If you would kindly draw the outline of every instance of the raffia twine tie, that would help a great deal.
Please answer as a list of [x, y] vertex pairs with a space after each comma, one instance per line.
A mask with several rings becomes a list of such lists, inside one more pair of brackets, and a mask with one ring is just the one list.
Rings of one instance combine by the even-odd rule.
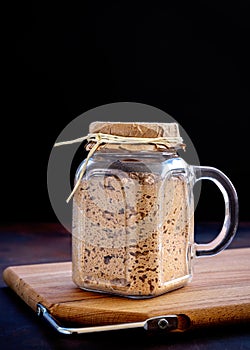
[[95, 143], [93, 147], [90, 150], [85, 160], [84, 164], [80, 173], [77, 181], [71, 193], [66, 201], [68, 203], [74, 195], [80, 184], [87, 167], [88, 162], [91, 157], [102, 144], [151, 144], [164, 146], [168, 148], [181, 148], [185, 149], [185, 145], [181, 137], [165, 137], [149, 138], [131, 137], [127, 137], [115, 135], [99, 133], [90, 133], [83, 137], [68, 141], [59, 142], [55, 143], [54, 147], [68, 145], [76, 143], [80, 143], [86, 140], [89, 142]]

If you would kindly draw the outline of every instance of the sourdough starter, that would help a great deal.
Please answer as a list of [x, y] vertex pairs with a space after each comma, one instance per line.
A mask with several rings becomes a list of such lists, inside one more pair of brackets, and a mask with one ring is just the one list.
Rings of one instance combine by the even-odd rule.
[[73, 280], [81, 288], [89, 290], [101, 291], [134, 297], [152, 297], [180, 287], [190, 280], [191, 275], [190, 256], [190, 248], [193, 242], [191, 235], [193, 228], [192, 206], [189, 202], [189, 196], [185, 179], [180, 175], [168, 177], [163, 181], [159, 175], [144, 171], [140, 172], [134, 171], [124, 172], [117, 169], [99, 176], [93, 176], [87, 180], [83, 179], [74, 197], [73, 210], [73, 230], [72, 234], [73, 246]]

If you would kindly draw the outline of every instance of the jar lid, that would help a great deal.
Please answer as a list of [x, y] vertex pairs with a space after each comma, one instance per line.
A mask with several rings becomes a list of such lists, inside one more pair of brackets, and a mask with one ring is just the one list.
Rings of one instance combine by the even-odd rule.
[[179, 125], [176, 123], [158, 123], [136, 122], [105, 122], [98, 121], [92, 122], [89, 126], [89, 133], [100, 133], [120, 136], [129, 137], [149, 138], [166, 137], [175, 137], [179, 138], [180, 136], [179, 129]]

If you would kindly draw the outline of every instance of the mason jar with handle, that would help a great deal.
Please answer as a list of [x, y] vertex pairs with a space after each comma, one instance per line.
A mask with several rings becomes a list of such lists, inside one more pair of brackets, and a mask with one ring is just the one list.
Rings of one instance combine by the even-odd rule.
[[[72, 250], [73, 280], [77, 286], [85, 290], [110, 293], [135, 298], [147, 298], [156, 296], [184, 286], [193, 278], [193, 258], [217, 254], [229, 245], [235, 234], [238, 222], [238, 204], [237, 195], [234, 187], [226, 175], [216, 168], [189, 165], [178, 154], [178, 149], [184, 147], [177, 123], [125, 123], [95, 122], [90, 124], [88, 142], [89, 157], [80, 164], [76, 174], [73, 202]], [[196, 182], [204, 179], [211, 180], [216, 184], [222, 193], [225, 204], [225, 216], [221, 231], [213, 241], [206, 244], [198, 244], [194, 242], [194, 203], [193, 188]]]

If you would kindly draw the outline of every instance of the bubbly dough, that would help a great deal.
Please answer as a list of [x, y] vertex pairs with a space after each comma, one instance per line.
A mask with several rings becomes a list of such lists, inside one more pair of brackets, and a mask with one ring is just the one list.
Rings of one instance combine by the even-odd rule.
[[119, 294], [134, 297], [148, 297], [155, 296], [180, 287], [187, 283], [191, 275], [189, 258], [192, 242], [193, 224], [192, 207], [189, 202], [189, 196], [186, 182], [182, 176], [172, 176], [162, 181], [159, 175], [144, 171], [140, 172], [132, 171], [126, 173], [117, 169], [114, 173], [101, 176], [93, 176], [87, 180], [83, 179], [74, 197], [73, 210], [73, 229], [72, 236], [73, 252], [72, 256], [73, 264], [73, 280], [81, 288]]

